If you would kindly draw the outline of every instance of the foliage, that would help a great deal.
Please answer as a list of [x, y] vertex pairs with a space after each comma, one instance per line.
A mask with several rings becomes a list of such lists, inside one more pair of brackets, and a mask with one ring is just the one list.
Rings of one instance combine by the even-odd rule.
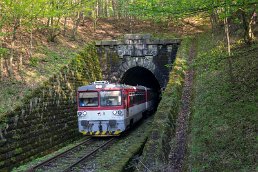
[[[14, 28], [11, 32], [15, 35], [16, 30], [21, 26], [28, 27], [28, 30], [42, 29], [47, 31], [50, 40], [53, 41], [61, 32], [63, 26], [65, 30], [66, 24], [63, 20], [67, 18], [71, 18], [75, 26], [83, 17], [91, 17], [96, 22], [99, 17], [115, 17], [120, 18], [125, 17], [131, 19], [134, 17], [140, 19], [152, 19], [155, 21], [168, 21], [191, 16], [203, 12], [211, 16], [212, 17], [215, 11], [221, 21], [224, 17], [234, 16], [238, 11], [249, 23], [253, 13], [258, 8], [256, 0], [251, 0], [247, 1], [243, 0], [237, 0], [233, 1], [229, 0], [222, 1], [204, 0], [172, 0], [103, 0], [28, 0], [14, 1], [8, 0], [4, 0], [0, 2], [1, 7], [0, 24], [0, 28], [3, 28], [7, 26], [11, 26]], [[241, 21], [239, 17], [237, 21]]]
[[83, 52], [82, 50], [78, 56], [85, 60], [86, 61], [88, 62], [86, 63], [79, 69], [77, 70], [81, 70], [85, 68], [88, 69], [88, 74], [87, 72], [88, 78], [89, 78], [93, 81], [97, 80], [101, 80], [102, 76], [102, 73], [99, 61], [97, 54], [95, 45], [93, 44], [89, 44], [84, 48]]
[[8, 55], [8, 49], [4, 48], [1, 48], [0, 46], [0, 58], [3, 58], [7, 53]]
[[0, 48], [0, 56], [4, 56], [6, 53], [7, 55], [8, 49], [4, 48]]
[[11, 110], [14, 110], [14, 108], [13, 104], [19, 105], [21, 102], [22, 96], [27, 93], [21, 91], [26, 87], [24, 84], [24, 83], [16, 81], [11, 81], [13, 82], [1, 82], [1, 86], [0, 93], [1, 97], [0, 102], [0, 118], [7, 112]]
[[38, 65], [39, 59], [35, 57], [31, 57], [33, 58], [30, 58], [30, 66], [35, 67]]
[[247, 2], [243, 0], [234, 1], [228, 0], [224, 1], [202, 0], [190, 0], [192, 1], [184, 0], [172, 0], [174, 1], [168, 0], [141, 0], [129, 1], [127, 2], [131, 2], [129, 7], [132, 12], [132, 14], [134, 14], [147, 17], [166, 17], [164, 16], [182, 17], [192, 15], [196, 15], [197, 13], [204, 12], [213, 12], [211, 11], [217, 8], [231, 7], [231, 12], [233, 12], [237, 9], [241, 8], [246, 9], [248, 9], [253, 5], [257, 3], [255, 0], [251, 0]]
[[257, 86], [257, 80], [258, 62], [256, 56], [258, 52], [257, 44], [256, 46], [243, 51], [239, 46], [236, 54], [232, 58], [232, 73], [235, 82], [232, 82], [228, 74], [228, 66], [224, 58], [216, 58], [223, 57], [225, 53], [219, 46], [205, 53], [203, 51], [208, 47], [214, 45], [209, 36], [199, 38], [199, 54], [195, 63], [196, 72], [195, 93], [193, 104], [193, 112], [190, 130], [190, 142], [188, 148], [189, 152], [188, 161], [188, 170], [193, 171], [255, 171], [256, 165], [255, 159], [257, 146], [256, 133], [257, 115], [258, 111], [257, 104], [258, 101], [257, 96], [258, 91]]
[[[168, 156], [172, 144], [170, 142], [175, 134], [176, 121], [179, 110], [182, 91], [184, 79], [185, 72], [188, 66], [186, 60], [189, 54], [190, 42], [190, 38], [185, 38], [182, 42], [181, 46], [178, 51], [176, 60], [173, 65], [173, 68], [170, 74], [168, 84], [165, 90], [162, 95], [162, 99], [159, 105], [156, 113], [154, 119], [151, 132], [150, 137], [146, 143], [143, 150], [143, 154], [141, 160], [151, 171], [159, 171], [167, 168]], [[138, 166], [140, 171], [144, 171], [144, 167], [140, 162]]]
[[240, 0], [235, 1], [229, 0], [222, 1], [204, 0], [190, 0], [192, 1], [184, 0], [146, 0], [138, 0], [132, 1], [128, 0], [130, 12], [130, 14], [139, 18], [144, 19], [152, 19], [156, 21], [166, 21], [173, 20], [176, 22], [177, 19], [185, 18], [190, 16], [194, 16], [201, 13], [204, 13], [209, 16], [213, 28], [219, 28], [222, 23], [224, 24], [226, 35], [228, 40], [229, 54], [230, 52], [230, 37], [228, 28], [229, 24], [228, 19], [230, 17], [232, 25], [234, 20], [239, 22], [233, 23], [243, 30], [242, 36], [246, 43], [251, 43], [254, 38], [253, 30], [252, 30], [254, 18], [253, 17], [255, 13], [258, 9], [257, 0], [248, 0], [250, 1]]

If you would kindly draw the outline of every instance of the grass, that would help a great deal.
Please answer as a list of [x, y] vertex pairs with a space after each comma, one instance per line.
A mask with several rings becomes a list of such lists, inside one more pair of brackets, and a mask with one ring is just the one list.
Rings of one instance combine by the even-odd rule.
[[51, 158], [59, 154], [64, 152], [69, 149], [77, 145], [86, 139], [83, 136], [83, 138], [76, 140], [72, 142], [70, 141], [63, 144], [67, 146], [65, 146], [58, 150], [54, 152], [51, 152], [47, 155], [39, 158], [37, 158], [32, 161], [30, 161], [30, 162], [13, 169], [12, 168], [12, 172], [22, 172], [27, 170], [32, 167], [37, 165], [38, 164]]
[[39, 82], [43, 82], [39, 80], [41, 79], [39, 78], [48, 78], [55, 73], [59, 72], [60, 69], [66, 64], [68, 64], [69, 60], [73, 57], [75, 57], [76, 53], [70, 49], [65, 48], [60, 46], [58, 49], [60, 50], [58, 51], [49, 49], [48, 47], [44, 46], [40, 46], [37, 51], [34, 55], [34, 56], [30, 58], [29, 62], [30, 70], [27, 70], [23, 71], [25, 80], [29, 78], [31, 79], [31, 73], [33, 73], [35, 77], [33, 79]]
[[4, 81], [0, 83], [1, 88], [0, 91], [0, 117], [5, 113], [11, 110], [14, 110], [14, 105], [19, 105], [23, 96], [28, 94], [30, 90], [30, 89], [26, 87], [23, 82], [13, 80], [13, 81], [4, 82]]
[[190, 142], [188, 148], [188, 170], [195, 171], [255, 171], [257, 164], [256, 160], [258, 144], [257, 134], [258, 114], [258, 57], [258, 46], [254, 45], [250, 47], [238, 47], [233, 50], [234, 54], [231, 58], [232, 65], [232, 69], [230, 69], [229, 61], [226, 53], [220, 43], [218, 44], [215, 40], [211, 41], [210, 35], [200, 36], [198, 43], [198, 55], [195, 63], [196, 73], [193, 106], [193, 113], [191, 119], [190, 133], [189, 134]]
[[59, 52], [52, 50], [45, 46], [40, 46], [37, 50], [33, 57], [31, 57], [28, 63], [28, 67], [24, 68], [20, 71], [21, 75], [21, 80], [12, 79], [6, 80], [0, 82], [0, 118], [4, 116], [7, 113], [13, 110], [22, 103], [22, 98], [30, 93], [33, 89], [37, 87], [45, 81], [54, 74], [59, 72], [64, 65], [68, 64], [69, 60], [75, 57], [75, 52], [70, 49], [65, 48], [60, 46], [59, 48]]
[[117, 143], [107, 150], [96, 156], [97, 157], [95, 161], [96, 167], [95, 171], [105, 172], [126, 171], [131, 171], [136, 167], [136, 163], [133, 161], [131, 161], [134, 156], [140, 153], [142, 148], [146, 141], [150, 132], [152, 125], [153, 117], [149, 117], [149, 118], [141, 122], [135, 126], [133, 130], [129, 130], [130, 134], [124, 137], [120, 137]]
[[185, 37], [182, 42], [181, 46], [179, 48], [175, 62], [174, 62], [172, 71], [170, 73], [169, 80], [165, 90], [162, 95], [162, 99], [159, 104], [157, 111], [155, 114], [154, 121], [152, 125], [151, 133], [144, 147], [143, 152], [137, 167], [138, 171], [145, 171], [149, 169], [148, 171], [160, 171], [165, 170], [168, 166], [168, 158], [170, 150], [173, 145], [173, 138], [175, 134], [176, 125], [176, 121], [178, 113], [179, 108], [181, 103], [181, 97], [184, 80], [184, 76], [187, 69], [188, 68], [187, 59], [189, 55], [189, 50], [191, 43], [191, 38]]

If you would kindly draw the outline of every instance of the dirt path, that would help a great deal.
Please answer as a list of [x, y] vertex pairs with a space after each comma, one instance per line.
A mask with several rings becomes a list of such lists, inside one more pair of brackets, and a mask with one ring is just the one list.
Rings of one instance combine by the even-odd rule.
[[[182, 104], [182, 105], [179, 112], [178, 117], [176, 124], [176, 126], [175, 147], [170, 153], [170, 157], [169, 155], [170, 161], [169, 163], [171, 168], [166, 171], [173, 172], [180, 172], [183, 170], [183, 166], [184, 158], [186, 153], [187, 137], [187, 130], [189, 119], [189, 118], [191, 111], [191, 101], [192, 91], [193, 81], [194, 71], [192, 68], [188, 68], [190, 69], [186, 72], [185, 79], [182, 96], [181, 100]], [[188, 61], [190, 67], [193, 62], [193, 59], [196, 55], [196, 48], [195, 41], [193, 41], [189, 52], [189, 56]]]

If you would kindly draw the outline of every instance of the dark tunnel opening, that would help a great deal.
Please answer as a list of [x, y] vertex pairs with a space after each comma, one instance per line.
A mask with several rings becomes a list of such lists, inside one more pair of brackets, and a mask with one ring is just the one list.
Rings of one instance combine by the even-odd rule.
[[140, 67], [139, 66], [131, 68], [125, 72], [121, 79], [120, 83], [128, 85], [132, 85], [134, 86], [139, 85], [147, 87], [152, 89], [158, 94], [156, 104], [155, 106], [157, 107], [160, 100], [161, 88], [161, 87], [157, 79], [153, 73], [149, 70], [143, 67]]
[[137, 86], [135, 85], [140, 85], [145, 86], [149, 88], [151, 88], [156, 91], [159, 92], [161, 88], [159, 83], [155, 76], [152, 72], [147, 69], [143, 67], [137, 67], [139, 66], [131, 68], [125, 72], [120, 82], [120, 83], [130, 85]]

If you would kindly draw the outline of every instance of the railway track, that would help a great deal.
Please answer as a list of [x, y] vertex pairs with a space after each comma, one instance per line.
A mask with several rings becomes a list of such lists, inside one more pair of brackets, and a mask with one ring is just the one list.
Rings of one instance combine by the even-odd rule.
[[27, 172], [47, 171], [62, 172], [74, 171], [78, 171], [78, 168], [83, 168], [88, 159], [94, 155], [101, 149], [107, 148], [109, 146], [115, 141], [115, 138], [104, 139], [90, 138], [81, 143], [47, 160], [42, 162], [39, 164], [28, 169]]

